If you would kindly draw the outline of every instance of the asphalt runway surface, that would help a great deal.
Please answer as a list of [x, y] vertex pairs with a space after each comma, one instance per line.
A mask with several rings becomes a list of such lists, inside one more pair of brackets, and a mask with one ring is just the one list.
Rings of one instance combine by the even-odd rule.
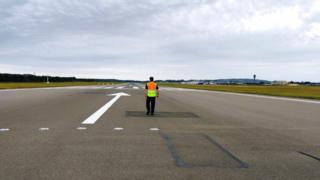
[[[256, 179], [292, 179], [300, 180], [311, 179], [318, 180], [320, 176], [320, 101], [288, 99], [215, 92], [166, 88], [160, 88], [161, 93], [157, 103], [155, 116], [146, 116], [143, 85], [127, 84], [114, 86], [56, 88], [20, 90], [0, 90], [0, 180], [97, 180], [120, 179], [158, 179], [187, 180], [241, 179], [245, 180]], [[82, 124], [86, 119], [97, 120], [91, 124]], [[121, 92], [126, 93], [131, 96], [116, 96]], [[100, 108], [100, 114], [96, 113]]]

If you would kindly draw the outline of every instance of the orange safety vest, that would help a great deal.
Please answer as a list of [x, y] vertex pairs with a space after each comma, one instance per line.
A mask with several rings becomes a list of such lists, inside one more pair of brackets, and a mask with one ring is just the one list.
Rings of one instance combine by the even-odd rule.
[[154, 82], [151, 82], [147, 83], [147, 88], [148, 86], [147, 92], [147, 96], [150, 97], [156, 97], [157, 95], [157, 91], [156, 87], [157, 89], [157, 84]]

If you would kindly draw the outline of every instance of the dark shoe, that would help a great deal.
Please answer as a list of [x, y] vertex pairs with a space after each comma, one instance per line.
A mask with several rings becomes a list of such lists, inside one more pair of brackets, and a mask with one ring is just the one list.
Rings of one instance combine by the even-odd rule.
[[149, 112], [147, 112], [146, 115], [149, 115]]
[[151, 113], [152, 117], [154, 114], [152, 111]]

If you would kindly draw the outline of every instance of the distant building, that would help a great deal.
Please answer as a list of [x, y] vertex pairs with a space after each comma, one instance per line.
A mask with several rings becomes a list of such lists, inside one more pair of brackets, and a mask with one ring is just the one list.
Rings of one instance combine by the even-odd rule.
[[286, 81], [272, 81], [272, 85], [286, 85], [289, 83]]
[[186, 84], [197, 85], [202, 83], [203, 84], [201, 81], [188, 81], [184, 82], [181, 82], [181, 84]]
[[299, 84], [295, 83], [289, 83], [286, 85], [291, 86], [299, 86]]
[[271, 82], [266, 80], [252, 79], [218, 79], [214, 80], [193, 80], [185, 81], [181, 82], [181, 84], [185, 84], [202, 85], [270, 85], [271, 83]]

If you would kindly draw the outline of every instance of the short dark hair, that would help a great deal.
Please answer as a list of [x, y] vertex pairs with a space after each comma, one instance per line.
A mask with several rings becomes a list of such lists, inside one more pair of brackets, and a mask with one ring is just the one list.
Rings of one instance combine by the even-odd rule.
[[148, 79], [150, 79], [150, 81], [154, 81], [154, 78], [152, 76]]

